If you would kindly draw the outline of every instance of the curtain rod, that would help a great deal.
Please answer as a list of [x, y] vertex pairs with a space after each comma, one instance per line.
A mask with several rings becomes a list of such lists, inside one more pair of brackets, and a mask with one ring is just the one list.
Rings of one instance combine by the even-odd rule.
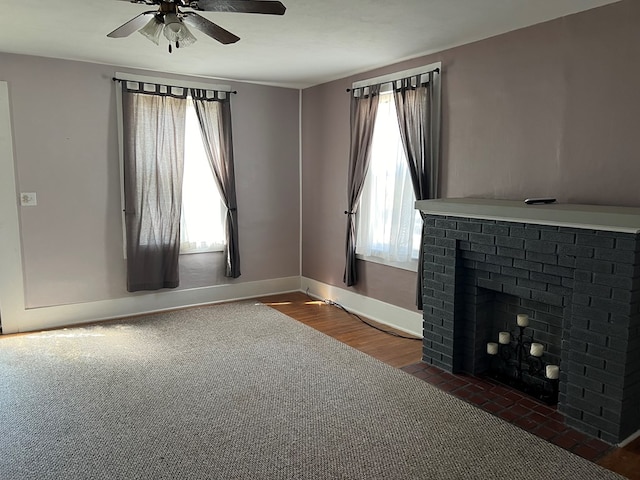
[[[421, 76], [432, 72], [439, 73], [440, 73], [440, 68], [437, 68], [430, 70], [417, 74], [408, 76], [409, 77], [402, 77], [404, 78], [408, 78], [412, 77]], [[400, 78], [396, 79], [398, 80], [393, 80], [385, 82], [383, 82], [380, 84], [392, 83], [395, 81], [402, 79]], [[350, 92], [354, 89], [350, 88], [346, 88], [346, 92]], [[357, 87], [360, 88], [367, 88], [365, 87]]]
[[[116, 77], [112, 77], [112, 81], [123, 82], [123, 81], [127, 82], [131, 82], [144, 83], [163, 86], [169, 88], [186, 88], [188, 89], [192, 87], [184, 87], [177, 85], [173, 85], [157, 84], [153, 82], [147, 82], [140, 80], [133, 80], [121, 79]], [[232, 94], [237, 94], [238, 92], [234, 90], [232, 91], [209, 89], [212, 91], [219, 91]], [[208, 90], [206, 89], [199, 89], [202, 90]]]

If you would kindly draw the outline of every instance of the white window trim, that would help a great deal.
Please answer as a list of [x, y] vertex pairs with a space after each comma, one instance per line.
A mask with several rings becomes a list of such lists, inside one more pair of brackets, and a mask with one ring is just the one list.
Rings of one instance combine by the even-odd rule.
[[360, 254], [356, 254], [357, 259], [365, 261], [384, 265], [405, 270], [414, 272], [418, 272], [418, 260], [412, 260], [405, 262], [398, 262], [388, 261], [379, 257], [371, 256], [367, 256]]
[[[440, 77], [442, 73], [442, 61], [426, 65], [367, 79], [362, 80], [352, 83], [352, 89], [362, 88], [373, 85], [381, 84], [381, 92], [385, 93], [392, 90], [392, 82], [413, 76], [421, 74], [425, 76], [430, 72], [438, 69], [441, 74], [434, 77], [435, 97], [435, 106], [437, 114], [437, 118], [440, 118], [441, 100], [441, 86]], [[401, 269], [416, 272], [418, 271], [418, 260], [412, 260], [405, 262], [398, 262], [388, 261], [379, 257], [367, 256], [360, 254], [356, 254], [357, 259]], [[440, 138], [435, 140], [439, 142]]]
[[[121, 72], [116, 72], [114, 76], [114, 80], [130, 81], [157, 84], [180, 88], [190, 88], [222, 91], [231, 93], [233, 91], [231, 86], [218, 84], [177, 80], [159, 77], [155, 77]], [[118, 146], [120, 177], [121, 218], [123, 245], [123, 259], [127, 258], [126, 221], [125, 216], [124, 181], [124, 150], [123, 139], [124, 139], [123, 128], [122, 92], [121, 88], [115, 88], [116, 100], [116, 109], [118, 137]], [[203, 253], [201, 252], [188, 252], [187, 254]], [[215, 252], [219, 250], [207, 250]]]

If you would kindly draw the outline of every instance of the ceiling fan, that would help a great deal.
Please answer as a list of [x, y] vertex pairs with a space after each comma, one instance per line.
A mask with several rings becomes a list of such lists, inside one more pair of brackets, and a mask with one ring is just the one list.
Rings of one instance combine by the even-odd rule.
[[[280, 1], [266, 0], [126, 0], [135, 3], [150, 5], [158, 5], [158, 9], [144, 12], [112, 31], [107, 36], [111, 38], [119, 38], [128, 36], [137, 30], [152, 42], [159, 44], [161, 32], [169, 42], [169, 52], [172, 53], [172, 43], [178, 48], [185, 47], [194, 43], [197, 38], [188, 30], [187, 25], [200, 31], [223, 44], [229, 44], [237, 42], [240, 38], [234, 34], [219, 26], [194, 11], [252, 13], [279, 15], [284, 15], [286, 8]], [[191, 11], [182, 11], [185, 7]]]

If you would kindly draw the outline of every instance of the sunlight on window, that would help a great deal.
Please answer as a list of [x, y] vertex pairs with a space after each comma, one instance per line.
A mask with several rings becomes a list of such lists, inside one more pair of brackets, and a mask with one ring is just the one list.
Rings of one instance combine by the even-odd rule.
[[226, 210], [220, 196], [202, 141], [198, 119], [191, 99], [189, 99], [186, 113], [184, 173], [182, 195], [181, 238], [180, 253], [194, 253], [208, 251], [220, 251], [224, 249], [225, 242], [224, 221]]
[[358, 231], [356, 252], [370, 259], [376, 259], [393, 264], [417, 262], [421, 241], [421, 233], [422, 221], [419, 213], [414, 207], [415, 198], [403, 146], [401, 140], [393, 94], [389, 92], [381, 94], [373, 136], [370, 164], [360, 201], [358, 216]]

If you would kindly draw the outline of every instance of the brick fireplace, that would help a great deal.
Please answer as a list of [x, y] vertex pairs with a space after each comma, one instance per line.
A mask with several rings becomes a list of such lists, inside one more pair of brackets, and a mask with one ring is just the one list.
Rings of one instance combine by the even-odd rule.
[[424, 323], [423, 361], [455, 373], [484, 374], [488, 369], [487, 342], [496, 340], [498, 331], [514, 329], [516, 313], [528, 313], [534, 338], [545, 346], [545, 360], [560, 366], [558, 410], [564, 414], [568, 425], [610, 443], [617, 443], [640, 430], [640, 209], [555, 204], [530, 206], [521, 202], [472, 199], [443, 199], [417, 202], [417, 207], [425, 214], [423, 314]]

